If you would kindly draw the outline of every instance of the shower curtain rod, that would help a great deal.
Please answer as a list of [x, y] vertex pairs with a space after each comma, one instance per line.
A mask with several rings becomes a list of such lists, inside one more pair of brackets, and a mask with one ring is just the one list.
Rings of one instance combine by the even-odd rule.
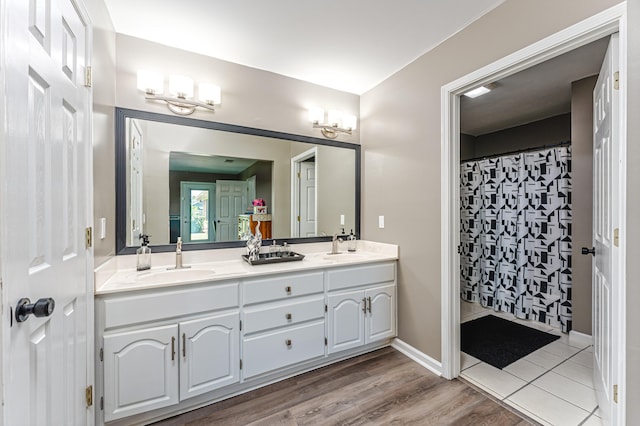
[[503, 156], [521, 153], [526, 152], [533, 152], [551, 148], [567, 146], [571, 146], [571, 141], [566, 141], [554, 144], [550, 144], [532, 148], [526, 148], [503, 153], [484, 156], [468, 159], [461, 161], [461, 164], [467, 162], [495, 158]]

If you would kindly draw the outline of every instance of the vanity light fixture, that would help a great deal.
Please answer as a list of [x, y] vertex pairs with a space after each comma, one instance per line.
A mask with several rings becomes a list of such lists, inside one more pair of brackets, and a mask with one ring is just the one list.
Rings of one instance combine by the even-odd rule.
[[357, 119], [355, 115], [347, 114], [337, 110], [329, 110], [327, 114], [327, 120], [325, 123], [325, 112], [323, 108], [315, 107], [311, 107], [308, 112], [309, 114], [309, 120], [312, 124], [314, 128], [320, 128], [322, 133], [326, 138], [335, 139], [341, 133], [345, 133], [351, 135], [353, 130], [355, 130], [357, 125]]
[[170, 75], [169, 80], [169, 96], [164, 96], [164, 75], [144, 70], [139, 70], [137, 74], [137, 85], [138, 89], [145, 92], [145, 99], [155, 101], [164, 101], [172, 112], [179, 115], [189, 115], [193, 113], [197, 107], [215, 111], [214, 105], [221, 104], [221, 91], [220, 87], [207, 83], [200, 83], [198, 86], [198, 99], [193, 99], [194, 95], [194, 82], [191, 78], [180, 75]]

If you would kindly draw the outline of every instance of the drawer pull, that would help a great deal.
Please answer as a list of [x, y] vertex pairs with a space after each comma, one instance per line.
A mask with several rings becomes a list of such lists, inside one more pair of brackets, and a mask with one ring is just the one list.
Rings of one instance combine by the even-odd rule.
[[292, 343], [293, 342], [289, 339], [285, 339], [287, 340], [285, 342], [286, 346], [291, 347]]
[[182, 349], [183, 357], [186, 358], [186, 335], [187, 334], [183, 333], [182, 338]]
[[175, 336], [172, 336], [171, 341], [171, 352], [172, 350], [171, 360], [174, 361], [175, 359]]
[[285, 289], [286, 293], [289, 294], [290, 294], [292, 290], [291, 286], [286, 286]]
[[366, 298], [364, 298], [362, 299], [363, 307], [362, 309], [364, 314], [366, 314], [367, 310], [367, 302]]
[[287, 320], [292, 320], [292, 315], [291, 313], [287, 313], [285, 316]]
[[371, 313], [372, 302], [371, 297], [368, 297], [368, 312]]

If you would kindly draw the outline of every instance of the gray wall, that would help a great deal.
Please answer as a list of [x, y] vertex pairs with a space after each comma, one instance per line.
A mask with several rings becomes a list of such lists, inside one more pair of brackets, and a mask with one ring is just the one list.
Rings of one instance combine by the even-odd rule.
[[534, 148], [546, 145], [569, 141], [571, 138], [571, 114], [567, 113], [519, 126], [483, 135], [477, 136], [474, 151], [475, 157], [504, 153], [515, 150]]
[[581, 255], [581, 247], [592, 247], [592, 242], [593, 154], [593, 90], [598, 76], [592, 76], [572, 83], [571, 118], [572, 161], [572, 249], [572, 288], [573, 310], [573, 329], [579, 332], [591, 335], [592, 329], [592, 278], [591, 256]]
[[98, 233], [94, 231], [94, 263], [96, 267], [103, 263], [111, 256], [115, 255], [115, 182], [114, 113], [116, 82], [116, 35], [107, 10], [103, 0], [85, 0], [84, 2], [93, 23], [93, 53], [91, 62], [93, 75], [93, 147], [94, 213], [93, 217], [94, 229], [99, 229], [100, 218], [107, 218], [107, 230], [105, 239], [100, 239]]
[[[401, 249], [398, 272], [399, 338], [436, 360], [441, 360], [441, 317], [440, 194], [441, 180], [440, 155], [441, 135], [440, 87], [454, 80], [561, 30], [609, 7], [615, 5], [617, 1], [590, 0], [586, 1], [574, 0], [559, 2], [548, 0], [532, 2], [521, 0], [508, 0], [452, 37], [421, 57], [361, 97], [361, 139], [363, 147], [363, 234], [366, 239], [399, 244]], [[385, 229], [379, 229], [377, 225], [379, 215], [385, 215]], [[414, 212], [409, 221], [408, 212]]]
[[[460, 144], [461, 149], [460, 156], [461, 162], [468, 159], [501, 154], [518, 150], [524, 150], [567, 141], [571, 140], [571, 114], [567, 113], [530, 123], [474, 137], [470, 135], [462, 134]], [[465, 119], [461, 116], [461, 122]]]

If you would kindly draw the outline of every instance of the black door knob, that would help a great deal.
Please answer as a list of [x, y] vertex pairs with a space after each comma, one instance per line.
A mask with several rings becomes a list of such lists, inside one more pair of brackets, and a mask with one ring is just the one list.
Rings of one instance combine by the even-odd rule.
[[595, 249], [593, 246], [592, 248], [582, 247], [581, 252], [582, 255], [586, 255], [590, 254], [593, 256], [595, 256]]
[[48, 317], [53, 313], [55, 306], [55, 301], [51, 298], [42, 298], [32, 304], [28, 298], [22, 298], [17, 302], [15, 316], [17, 322], [25, 322], [31, 314], [37, 317]]

